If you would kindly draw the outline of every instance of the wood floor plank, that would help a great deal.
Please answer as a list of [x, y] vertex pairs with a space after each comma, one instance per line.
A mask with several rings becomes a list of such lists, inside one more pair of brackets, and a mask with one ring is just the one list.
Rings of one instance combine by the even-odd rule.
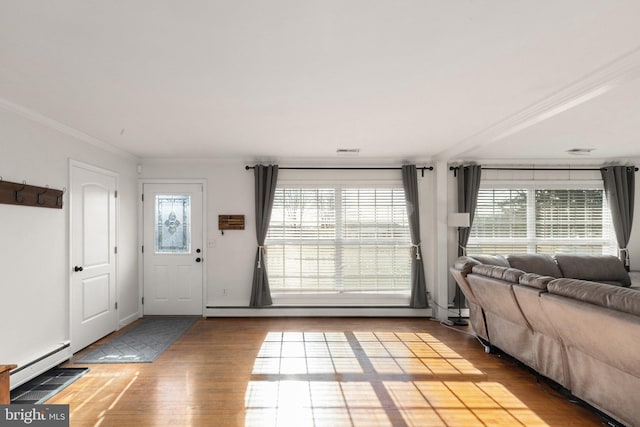
[[495, 354], [487, 354], [473, 336], [453, 331], [427, 319], [363, 318], [202, 318], [153, 363], [77, 365], [73, 362], [110, 336], [77, 354], [65, 367], [89, 366], [91, 371], [49, 400], [50, 404], [70, 404], [71, 426], [122, 426], [126, 427], [179, 426], [385, 426], [583, 426], [601, 426], [600, 418], [590, 411], [570, 402], [511, 360]]

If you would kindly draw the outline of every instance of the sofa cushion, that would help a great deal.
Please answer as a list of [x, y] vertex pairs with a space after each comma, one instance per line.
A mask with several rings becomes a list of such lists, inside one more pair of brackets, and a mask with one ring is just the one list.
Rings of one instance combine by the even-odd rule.
[[526, 286], [532, 287], [543, 290], [547, 290], [547, 284], [551, 281], [556, 279], [550, 276], [544, 276], [533, 273], [525, 273], [519, 277], [519, 284]]
[[470, 257], [474, 259], [483, 264], [490, 265], [505, 267], [510, 267], [510, 265], [506, 258], [500, 255], [470, 255]]
[[640, 317], [640, 291], [619, 287], [615, 287], [605, 284], [576, 279], [562, 278], [548, 282], [547, 289], [549, 293], [559, 295], [615, 310], [635, 315]]
[[619, 258], [609, 255], [581, 255], [559, 254], [555, 257], [563, 277], [587, 280], [587, 281], [604, 282], [621, 286], [628, 287], [632, 284], [628, 273]]
[[512, 268], [480, 264], [472, 267], [472, 272], [476, 274], [489, 277], [506, 281], [512, 283], [518, 283], [519, 278], [524, 272], [520, 270]]
[[557, 278], [562, 276], [561, 270], [559, 269], [557, 264], [551, 256], [544, 254], [516, 254], [508, 256], [508, 261], [511, 267], [519, 269], [526, 272], [535, 273], [544, 276], [549, 276]]

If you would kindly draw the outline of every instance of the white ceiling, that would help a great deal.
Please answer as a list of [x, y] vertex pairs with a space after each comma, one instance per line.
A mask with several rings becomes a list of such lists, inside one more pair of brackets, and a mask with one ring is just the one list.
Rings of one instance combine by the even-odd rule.
[[337, 148], [360, 148], [361, 161], [483, 159], [563, 161], [572, 158], [565, 151], [571, 148], [594, 148], [591, 159], [612, 160], [640, 156], [640, 3], [636, 0], [490, 0], [484, 1], [430, 0], [215, 0], [47, 1], [1, 0], [0, 5], [0, 102], [43, 116], [142, 158], [226, 158], [324, 161], [336, 159]]

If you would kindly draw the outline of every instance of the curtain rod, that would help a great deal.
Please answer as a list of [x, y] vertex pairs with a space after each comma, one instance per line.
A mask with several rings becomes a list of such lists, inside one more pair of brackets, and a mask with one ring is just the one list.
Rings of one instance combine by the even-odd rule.
[[[279, 167], [280, 170], [401, 170], [401, 167]], [[425, 167], [417, 167], [416, 169], [421, 171], [423, 178], [425, 170], [433, 171], [434, 167], [433, 166]], [[245, 170], [255, 169], [255, 166], [245, 166]]]
[[[509, 167], [482, 167], [482, 170], [502, 170], [525, 171], [595, 171], [606, 170], [608, 167], [594, 168], [539, 168]], [[454, 175], [461, 166], [450, 166], [448, 170], [454, 171]], [[634, 167], [635, 172], [636, 171], [640, 170], [636, 167]], [[630, 168], [634, 166], [626, 166]]]

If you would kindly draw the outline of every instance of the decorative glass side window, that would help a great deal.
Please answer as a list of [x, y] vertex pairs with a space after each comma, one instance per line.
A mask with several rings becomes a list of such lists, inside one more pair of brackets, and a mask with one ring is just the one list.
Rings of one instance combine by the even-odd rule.
[[166, 253], [176, 254], [191, 253], [190, 222], [191, 224], [191, 197], [188, 195], [156, 195], [156, 221], [155, 252], [159, 254]]

